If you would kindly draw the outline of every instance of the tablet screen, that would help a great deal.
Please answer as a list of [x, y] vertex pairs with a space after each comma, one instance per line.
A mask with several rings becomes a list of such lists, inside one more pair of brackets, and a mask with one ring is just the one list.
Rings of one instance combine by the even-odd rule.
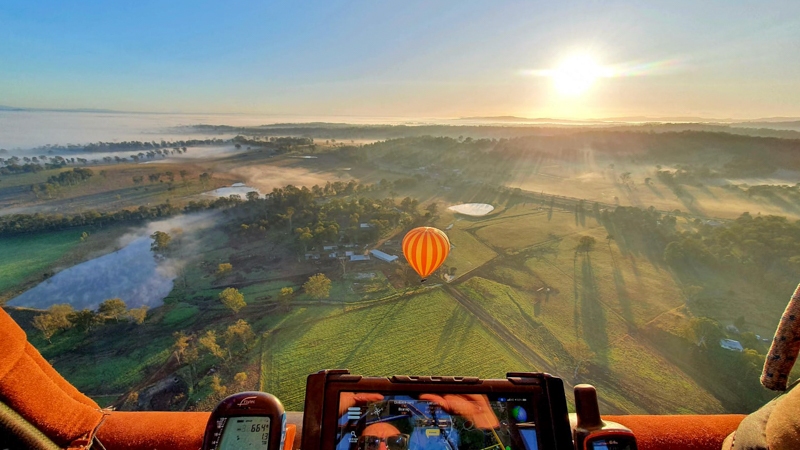
[[336, 438], [336, 450], [539, 450], [538, 442], [533, 394], [418, 394], [389, 394], [341, 392], [339, 402], [339, 417]]

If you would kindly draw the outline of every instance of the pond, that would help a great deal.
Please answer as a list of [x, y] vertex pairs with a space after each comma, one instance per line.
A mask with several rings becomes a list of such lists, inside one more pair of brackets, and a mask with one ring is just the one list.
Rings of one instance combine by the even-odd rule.
[[204, 193], [204, 195], [208, 195], [216, 197], [228, 197], [231, 195], [239, 195], [242, 199], [246, 199], [246, 194], [253, 191], [258, 192], [261, 197], [262, 193], [256, 188], [248, 186], [243, 183], [235, 183], [231, 185], [232, 186], [219, 188], [209, 192]]
[[98, 257], [63, 270], [8, 302], [8, 306], [16, 306], [45, 309], [54, 304], [70, 303], [75, 309], [95, 309], [102, 301], [112, 298], [121, 298], [129, 308], [144, 306], [155, 307], [160, 305], [173, 288], [173, 281], [187, 260], [181, 258], [165, 257], [154, 253], [150, 247], [153, 240], [150, 235], [156, 231], [163, 231], [175, 236], [181, 233], [184, 247], [180, 254], [194, 255], [192, 232], [212, 226], [216, 223], [216, 213], [203, 213], [184, 215], [150, 223], [127, 234], [120, 239], [117, 249]]

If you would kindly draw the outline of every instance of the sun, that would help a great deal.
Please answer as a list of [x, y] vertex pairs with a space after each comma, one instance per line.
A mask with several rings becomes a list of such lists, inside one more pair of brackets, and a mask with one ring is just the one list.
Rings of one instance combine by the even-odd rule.
[[586, 55], [576, 55], [563, 60], [559, 66], [554, 70], [550, 71], [550, 75], [554, 82], [556, 88], [559, 93], [566, 96], [578, 96], [584, 94], [594, 83], [598, 77], [604, 76], [604, 69], [597, 64], [592, 58]]

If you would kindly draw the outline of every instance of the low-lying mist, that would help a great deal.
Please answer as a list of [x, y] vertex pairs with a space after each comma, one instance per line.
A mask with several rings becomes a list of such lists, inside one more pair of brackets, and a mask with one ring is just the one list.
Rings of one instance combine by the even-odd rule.
[[[52, 277], [8, 302], [8, 305], [45, 309], [54, 304], [70, 303], [75, 309], [95, 309], [102, 301], [112, 298], [121, 298], [130, 308], [143, 306], [154, 307], [161, 305], [173, 287], [173, 282], [185, 265], [199, 250], [198, 231], [212, 227], [218, 220], [216, 212], [206, 212], [175, 217], [161, 221], [156, 221], [135, 229], [121, 237], [114, 248], [108, 248], [109, 253], [61, 271]], [[170, 250], [164, 255], [155, 254], [151, 249], [152, 238], [149, 236], [156, 231], [168, 232], [173, 238]]]

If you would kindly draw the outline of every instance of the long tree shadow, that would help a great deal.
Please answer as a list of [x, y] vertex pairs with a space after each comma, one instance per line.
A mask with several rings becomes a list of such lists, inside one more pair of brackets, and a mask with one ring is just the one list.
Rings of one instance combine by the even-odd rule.
[[445, 364], [446, 360], [453, 355], [459, 355], [459, 349], [464, 348], [470, 332], [477, 322], [475, 317], [467, 313], [462, 308], [454, 308], [443, 329], [438, 342], [436, 346], [440, 364]]
[[705, 212], [700, 204], [692, 194], [687, 191], [681, 186], [677, 186], [672, 188], [673, 192], [690, 213], [694, 215], [701, 216], [705, 216], [707, 212]]
[[652, 184], [645, 184], [650, 190], [651, 192], [659, 198], [662, 199], [664, 198], [664, 194], [661, 191], [661, 190], [656, 187]]
[[580, 314], [582, 318], [582, 326], [583, 338], [589, 347], [597, 356], [599, 363], [604, 366], [607, 364], [607, 355], [609, 343], [607, 333], [607, 322], [606, 315], [599, 300], [599, 291], [590, 256], [586, 253], [583, 257], [581, 265]]
[[629, 326], [633, 326], [634, 322], [634, 319], [631, 306], [631, 301], [630, 296], [627, 290], [625, 280], [618, 264], [614, 263], [612, 266], [612, 273], [619, 303], [622, 310], [622, 314]]
[[800, 212], [800, 207], [781, 196], [774, 194], [776, 195], [762, 196], [758, 196], [764, 199], [788, 213], [795, 213], [795, 214]]
[[342, 366], [353, 365], [353, 362], [364, 356], [363, 353], [366, 349], [372, 348], [376, 341], [384, 337], [384, 331], [390, 328], [388, 325], [393, 321], [396, 316], [400, 314], [405, 302], [401, 302], [393, 304], [389, 311], [381, 317], [361, 339], [361, 345], [355, 346], [351, 352], [343, 359]]

